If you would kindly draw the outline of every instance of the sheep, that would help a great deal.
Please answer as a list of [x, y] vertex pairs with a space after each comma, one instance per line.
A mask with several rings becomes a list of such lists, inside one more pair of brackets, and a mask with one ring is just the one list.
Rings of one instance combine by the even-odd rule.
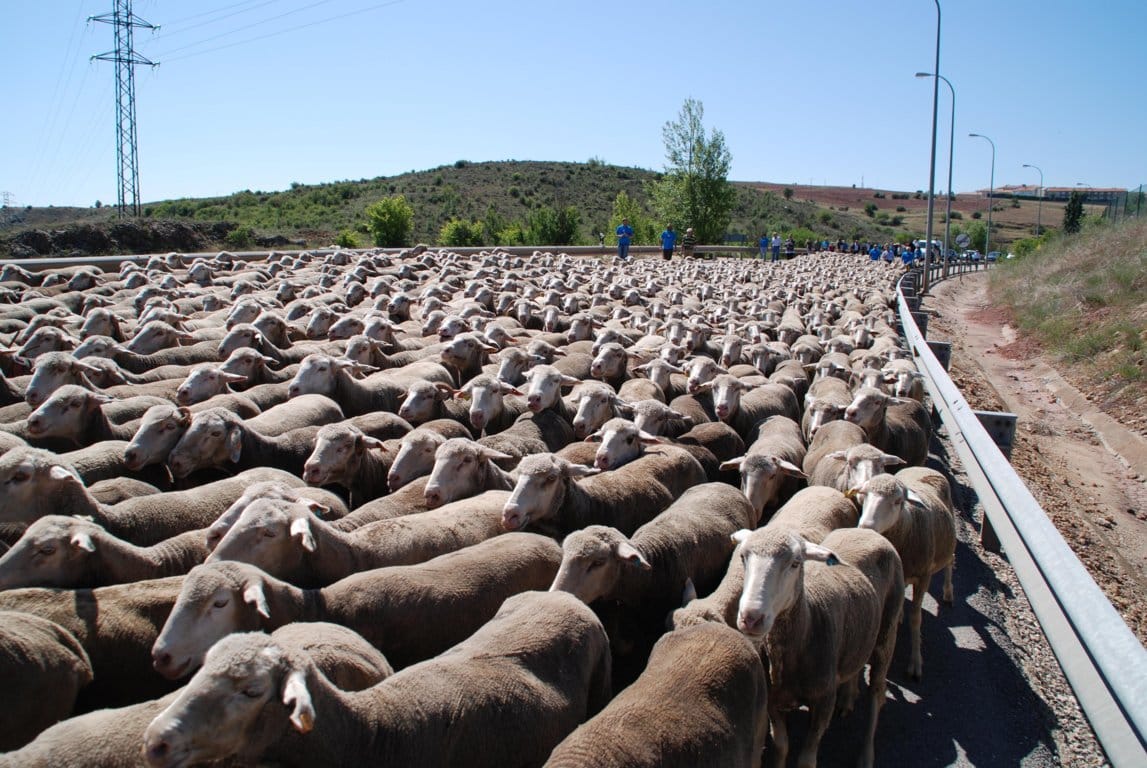
[[923, 599], [933, 575], [942, 569], [944, 573], [942, 600], [949, 605], [953, 602], [952, 575], [955, 555], [956, 533], [950, 485], [946, 477], [935, 470], [921, 467], [908, 467], [895, 476], [879, 474], [871, 478], [856, 490], [862, 505], [858, 526], [880, 533], [891, 542], [900, 556], [903, 565], [905, 581], [913, 590], [909, 611], [911, 651], [908, 673], [913, 680], [923, 676], [920, 633]]
[[[774, 514], [766, 526], [772, 528], [782, 528], [798, 534], [811, 543], [819, 543], [833, 530], [855, 526], [858, 519], [856, 507], [845, 495], [836, 490], [822, 487], [809, 487], [799, 491]], [[729, 562], [725, 576], [717, 587], [705, 598], [696, 599], [697, 590], [691, 582], [686, 586], [684, 605], [673, 612], [667, 623], [670, 629], [679, 628], [711, 620], [736, 628], [737, 604], [740, 599], [744, 581], [744, 564], [742, 558], [742, 546], [739, 542]]]
[[844, 418], [847, 408], [852, 401], [852, 394], [846, 382], [836, 378], [823, 378], [813, 382], [805, 399], [805, 405], [801, 423], [801, 428], [806, 440], [811, 441], [819, 429], [827, 423]]
[[302, 481], [288, 473], [270, 468], [259, 468], [246, 471], [235, 477], [198, 487], [192, 490], [171, 492], [129, 499], [113, 506], [100, 505], [91, 495], [73, 470], [60, 463], [54, 455], [33, 449], [19, 449], [0, 456], [0, 479], [6, 491], [0, 497], [0, 522], [30, 522], [48, 514], [87, 515], [114, 535], [141, 546], [154, 544], [183, 532], [208, 525], [224, 512], [249, 484], [262, 480], [277, 479], [294, 486], [302, 485]]
[[885, 453], [869, 443], [860, 443], [844, 451], [836, 451], [825, 454], [809, 479], [810, 485], [824, 485], [843, 491], [853, 490], [874, 476], [884, 472], [888, 467], [902, 465], [903, 461], [900, 457]]
[[[705, 481], [707, 475], [701, 461], [695, 457], [693, 453], [705, 453], [708, 461], [715, 466], [716, 462], [707, 451], [694, 451], [695, 447], [670, 445], [664, 439], [641, 433], [631, 421], [618, 418], [608, 421], [586, 440], [602, 442], [595, 455], [594, 466], [601, 470], [615, 470], [643, 456], [657, 456], [663, 466], [656, 470], [658, 479], [675, 497], [691, 486]], [[647, 454], [646, 449], [650, 445], [659, 445], [652, 454]]]
[[[839, 451], [846, 451], [854, 446], [866, 443], [866, 435], [863, 429], [850, 422], [838, 420], [826, 423], [822, 428], [818, 429], [809, 444], [808, 450], [802, 463], [802, 470], [811, 477], [826, 455]], [[829, 476], [834, 477], [839, 467]], [[824, 481], [815, 484], [826, 484]]]
[[273, 576], [303, 587], [324, 586], [362, 570], [424, 562], [437, 556], [479, 543], [502, 533], [501, 512], [509, 495], [507, 491], [485, 491], [479, 495], [450, 503], [424, 513], [371, 523], [349, 532], [342, 532], [316, 518], [308, 507], [301, 503], [264, 500], [254, 501], [227, 532], [206, 561], [234, 560], [251, 564]]
[[150, 649], [175, 601], [184, 577], [178, 576], [91, 589], [57, 590], [34, 588], [0, 591], [0, 611], [17, 611], [33, 614], [58, 624], [82, 646], [91, 664], [92, 680], [80, 693], [76, 705], [77, 713], [103, 707], [120, 706], [163, 695], [173, 689], [173, 685], [156, 674], [152, 668]]
[[546, 768], [582, 768], [590, 765], [602, 768], [690, 768], [701, 765], [717, 765], [732, 768], [758, 768], [768, 729], [766, 674], [759, 655], [739, 632], [712, 622], [667, 634], [654, 645], [647, 666], [635, 683], [618, 693], [603, 710], [578, 728], [556, 747], [545, 764]]
[[[468, 417], [475, 433], [482, 435], [491, 435], [503, 431], [512, 425], [516, 419], [528, 410], [526, 402], [522, 397], [523, 393], [513, 386], [487, 374], [481, 374], [467, 381], [455, 395], [456, 398], [470, 401]], [[519, 396], [508, 400], [504, 396], [508, 394]]]
[[707, 392], [699, 392], [697, 395], [689, 394], [681, 395], [671, 400], [668, 405], [671, 410], [679, 414], [693, 426], [704, 423], [718, 421], [714, 409], [711, 394]]
[[184, 587], [152, 650], [156, 671], [175, 679], [199, 666], [207, 649], [230, 632], [274, 629], [294, 621], [330, 621], [358, 631], [398, 669], [436, 655], [473, 633], [489, 619], [508, 596], [531, 589], [545, 589], [551, 583], [561, 561], [561, 547], [546, 537], [524, 533], [509, 533], [416, 565], [396, 566], [357, 573], [319, 590], [306, 591], [271, 577], [251, 565], [229, 561], [198, 565], [184, 579]]
[[[468, 425], [469, 419], [469, 405], [454, 398], [456, 390], [448, 384], [421, 381], [411, 384], [397, 412], [399, 416], [414, 425], [437, 419], [450, 419], [464, 425]], [[471, 434], [467, 426], [467, 434]]]
[[378, 410], [396, 412], [409, 386], [419, 380], [451, 384], [450, 374], [441, 364], [423, 361], [369, 376], [361, 381], [351, 377], [351, 369], [361, 367], [356, 363], [318, 354], [312, 354], [304, 358], [297, 373], [290, 383], [288, 389], [291, 399], [310, 392], [329, 396], [341, 405], [344, 413], [350, 417]]
[[675, 439], [675, 444], [691, 453], [705, 469], [706, 476], [710, 482], [724, 482], [734, 485], [739, 484], [736, 469], [722, 469], [722, 464], [745, 453], [745, 442], [732, 427], [723, 422], [711, 422], [695, 426]]
[[92, 681], [92, 670], [88, 655], [72, 635], [53, 621], [27, 613], [6, 610], [0, 612], [0, 676], [4, 681], [5, 694], [0, 709], [0, 719], [5, 725], [0, 731], [0, 752], [17, 749], [30, 741], [43, 730], [70, 715], [81, 689]]
[[516, 485], [503, 511], [503, 525], [508, 530], [520, 530], [530, 524], [564, 534], [594, 524], [610, 525], [628, 535], [673, 503], [673, 494], [655, 477], [666, 466], [662, 457], [651, 454], [631, 463], [620, 470], [595, 476], [598, 470], [575, 464], [552, 454], [527, 456], [519, 465]]
[[751, 507], [736, 488], [720, 483], [707, 483], [688, 489], [673, 504], [628, 537], [610, 526], [594, 525], [570, 533], [562, 542], [563, 560], [550, 590], [568, 591], [588, 604], [599, 604], [607, 613], [618, 610], [625, 615], [626, 630], [610, 631], [615, 663], [615, 683], [632, 681], [666, 621], [688, 579], [707, 592], [717, 585], [724, 573], [734, 546], [731, 534], [752, 524], [754, 515]]
[[845, 414], [845, 419], [864, 428], [870, 442], [885, 452], [899, 456], [908, 466], [920, 466], [927, 459], [930, 434], [930, 420], [927, 410], [919, 401], [892, 397], [878, 390], [863, 388], [857, 391]]
[[[0, 756], [0, 765], [11, 764], [39, 768], [121, 768], [143, 764], [143, 735], [148, 725], [174, 701], [178, 693], [174, 692], [160, 698], [114, 709], [98, 710], [64, 720], [40, 734], [35, 740], [19, 751]], [[346, 691], [365, 690], [394, 673], [385, 657], [354, 632], [344, 627], [323, 622], [289, 624], [270, 635], [275, 642], [301, 652], [311, 659], [320, 673], [339, 689]]]
[[313, 513], [329, 520], [338, 520], [348, 515], [348, 509], [341, 499], [331, 492], [318, 488], [294, 486], [274, 480], [252, 482], [231, 505], [204, 530], [204, 536], [208, 550], [213, 550], [225, 534], [250, 504], [259, 499], [280, 500], [307, 504]]
[[577, 407], [572, 423], [575, 437], [582, 439], [596, 431], [610, 419], [617, 416], [632, 417], [633, 411], [630, 405], [615, 392], [614, 388], [605, 382], [587, 381], [578, 386], [571, 398]]
[[801, 418], [799, 403], [793, 391], [784, 385], [774, 384], [752, 385], [727, 374], [722, 374], [700, 387], [701, 391], [711, 391], [714, 412], [718, 419], [730, 424], [747, 441], [751, 431], [760, 422], [774, 415], [785, 416], [796, 421]]
[[320, 486], [339, 484], [348, 490], [351, 507], [357, 507], [386, 493], [387, 475], [392, 462], [379, 454], [387, 452], [384, 442], [369, 436], [350, 423], [326, 424], [316, 432], [313, 442], [313, 447], [305, 461], [301, 474], [304, 481], [311, 485]]
[[866, 736], [860, 751], [860, 765], [871, 768], [874, 761], [874, 741], [879, 712], [884, 702], [888, 667], [891, 662], [904, 594], [904, 578], [900, 559], [892, 545], [880, 535], [865, 529], [835, 529], [818, 545], [783, 527], [767, 526], [756, 531], [737, 534], [743, 540], [744, 586], [738, 608], [737, 628], [759, 644], [769, 663], [769, 712], [776, 765], [785, 765], [789, 747], [786, 713], [804, 703], [810, 708], [810, 723], [798, 764], [813, 767], [821, 739], [837, 706], [838, 688], [844, 689], [843, 711], [850, 711], [856, 683], [866, 663], [870, 666], [869, 679], [870, 709]]
[[639, 429], [651, 435], [668, 437], [674, 439], [692, 428], [693, 424], [693, 419], [684, 413], [675, 410], [670, 406], [655, 400], [642, 400], [632, 404], [633, 412], [633, 421]]
[[552, 409], [544, 409], [523, 414], [507, 429], [498, 433], [479, 438], [478, 443], [496, 452], [518, 459], [535, 453], [559, 450], [574, 441], [574, 431], [569, 419]]
[[210, 409], [194, 415], [186, 430], [169, 454], [167, 462], [174, 477], [185, 478], [194, 471], [207, 468], [219, 468], [241, 470], [264, 466], [272, 466], [299, 476], [303, 474], [305, 464], [312, 451], [319, 426], [308, 426], [276, 436], [265, 436], [249, 426], [248, 422], [223, 409]]
[[465, 438], [450, 438], [438, 447], [435, 453], [435, 460], [424, 488], [426, 509], [433, 509], [449, 502], [468, 497], [481, 490], [511, 490], [514, 485], [514, 479], [497, 465], [495, 461], [512, 459], [512, 457]]
[[18, 541], [0, 559], [0, 588], [41, 587], [87, 588], [180, 574], [202, 561], [208, 554], [201, 531], [184, 533], [149, 547], [139, 547], [110, 535], [100, 526], [83, 518], [49, 515], [33, 522]]
[[159, 488], [151, 484], [125, 476], [119, 476], [89, 484], [88, 489], [93, 498], [105, 505], [114, 505], [131, 498], [157, 494], [161, 492]]
[[[455, 421], [447, 419], [440, 419], [425, 423], [401, 438], [395, 455], [386, 477], [387, 488], [393, 493], [415, 479], [428, 475], [433, 469], [437, 449], [448, 439], [468, 436], [467, 430]], [[331, 467], [336, 458], [324, 460], [324, 466]]]
[[[607, 639], [600, 623], [588, 608], [568, 595], [532, 592], [510, 598], [487, 624], [445, 655], [402, 671], [368, 690], [353, 694], [341, 693], [303, 659], [259, 635], [231, 637], [211, 651], [201, 672], [144, 733], [145, 753], [151, 766], [166, 766], [229, 757], [266, 760], [285, 759], [326, 766], [353, 764], [516, 766], [539, 765], [562, 739], [604, 706], [610, 697]], [[260, 691], [260, 697], [234, 697], [234, 690]], [[299, 739], [291, 729], [308, 735]]]
[[740, 474], [740, 488], [757, 513], [754, 525], [762, 518], [766, 509], [777, 506], [793, 495], [800, 480], [808, 479], [801, 468], [806, 452], [800, 428], [792, 419], [780, 415], [771, 417], [759, 425], [757, 438], [743, 455], [727, 460], [720, 465], [723, 470], [736, 469]]
[[666, 401], [686, 393], [687, 383], [684, 370], [661, 358], [656, 358], [649, 362], [633, 367], [634, 375], [644, 376], [659, 387], [663, 394], [662, 400]]

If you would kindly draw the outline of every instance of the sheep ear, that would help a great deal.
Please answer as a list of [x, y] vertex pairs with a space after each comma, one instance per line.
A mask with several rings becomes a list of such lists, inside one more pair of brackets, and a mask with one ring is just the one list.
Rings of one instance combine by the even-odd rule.
[[378, 439], [367, 435], [363, 435], [361, 441], [364, 448], [369, 449], [375, 449], [385, 453], [388, 451], [384, 441]]
[[321, 518], [330, 513], [331, 511], [330, 507], [318, 501], [304, 498], [297, 501], [304, 506], [313, 514], [317, 517]]
[[300, 517], [292, 521], [289, 531], [292, 538], [298, 538], [303, 549], [312, 553], [315, 551], [316, 547], [315, 541], [310, 527], [309, 522], [306, 518]]
[[826, 459], [847, 460], [847, 451], [835, 451], [825, 455], [824, 458]]
[[719, 471], [730, 471], [734, 470], [739, 471], [746, 456], [742, 456], [727, 460], [721, 463], [719, 466]]
[[802, 469], [787, 461], [782, 459], [776, 459], [777, 464], [786, 475], [800, 478], [807, 479], [807, 476]]
[[238, 463], [242, 454], [242, 436], [241, 431], [236, 425], [228, 429], [226, 439], [226, 443], [229, 459], [233, 463]]
[[643, 570], [651, 570], [652, 567], [636, 548], [629, 543], [622, 541], [617, 548], [617, 555], [624, 561], [637, 566]]
[[284, 705], [293, 708], [289, 718], [291, 723], [298, 732], [306, 734], [314, 728], [315, 711], [311, 697], [307, 688], [305, 673], [301, 670], [296, 669], [289, 674], [284, 686], [282, 700]]
[[457, 392], [452, 386], [443, 382], [435, 382], [435, 388], [438, 399], [443, 400], [448, 399], [455, 395]]
[[627, 418], [633, 419], [634, 411], [633, 405], [623, 400], [615, 398], [614, 402], [614, 406], [619, 414]]
[[710, 381], [699, 384], [696, 388], [696, 393], [700, 393], [711, 392], [714, 382]]
[[72, 535], [70, 541], [71, 545], [90, 553], [94, 553], [96, 548], [90, 534], [83, 532], [77, 532]]
[[908, 502], [920, 506], [924, 506], [925, 502], [924, 498], [920, 496], [914, 491], [911, 489], [906, 489], [905, 497]]
[[219, 371], [218, 374], [222, 380], [228, 383], [239, 383], [247, 381], [247, 375]]
[[682, 607], [697, 599], [697, 592], [694, 584], [691, 578], [687, 578], [682, 593]]
[[582, 383], [582, 381], [575, 377], [563, 374], [561, 380], [561, 385], [564, 387], [568, 386], [572, 387]]
[[482, 447], [481, 452], [483, 457], [491, 461], [510, 460], [514, 458], [508, 454], [485, 447]]
[[567, 463], [563, 468], [563, 473], [566, 477], [573, 478], [583, 477], [592, 475], [599, 474], [600, 470], [595, 467], [589, 467], [579, 464]]
[[906, 463], [901, 457], [886, 453], [881, 456], [881, 460], [884, 466], [895, 466], [902, 465]]
[[176, 410], [175, 416], [179, 425], [185, 428], [189, 426], [192, 419], [192, 415], [188, 407], [184, 406], [180, 406]]
[[804, 553], [806, 559], [822, 562], [829, 566], [842, 564], [840, 560], [834, 552], [826, 547], [820, 545], [805, 541], [803, 545]]
[[270, 612], [263, 587], [260, 582], [251, 582], [244, 588], [243, 595], [243, 601], [255, 607], [260, 616], [270, 620]]
[[456, 400], [470, 400], [472, 397], [472, 392], [468, 389], [464, 389], [453, 391], [453, 398]]
[[670, 441], [662, 437], [653, 435], [643, 430], [638, 430], [638, 435], [641, 442], [646, 445], [668, 443]]
[[748, 529], [741, 529], [731, 534], [731, 538], [736, 544], [740, 544], [746, 541], [752, 533], [752, 531]]
[[59, 465], [53, 465], [49, 471], [49, 477], [54, 480], [59, 481], [74, 479], [74, 475], [64, 467]]

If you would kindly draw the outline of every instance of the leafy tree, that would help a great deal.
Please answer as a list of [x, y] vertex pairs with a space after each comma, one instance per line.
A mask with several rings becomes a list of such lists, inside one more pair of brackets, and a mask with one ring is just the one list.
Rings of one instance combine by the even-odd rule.
[[1068, 234], [1074, 234], [1080, 231], [1082, 225], [1084, 212], [1083, 205], [1084, 194], [1078, 190], [1072, 192], [1065, 210], [1064, 215], [1063, 231]]
[[373, 237], [376, 246], [385, 247], [397, 247], [408, 245], [413, 228], [413, 210], [402, 194], [383, 198], [365, 209], [369, 229]]
[[539, 245], [571, 245], [577, 242], [580, 217], [576, 207], [571, 205], [555, 210], [547, 206], [541, 206], [530, 213], [527, 220], [527, 234], [529, 242]]
[[478, 221], [469, 222], [461, 219], [452, 219], [444, 224], [440, 230], [438, 239], [440, 245], [454, 247], [474, 247], [483, 245], [484, 229], [483, 223]]
[[527, 240], [525, 231], [519, 223], [515, 222], [497, 231], [495, 238], [495, 244], [508, 246], [515, 245], [522, 245], [526, 244]]
[[359, 248], [360, 245], [355, 233], [350, 230], [343, 230], [339, 235], [336, 241], [337, 245], [344, 248]]
[[675, 223], [680, 231], [692, 226], [699, 243], [719, 243], [728, 226], [736, 197], [735, 191], [727, 179], [732, 160], [723, 133], [715, 128], [707, 136], [703, 124], [703, 106], [699, 100], [686, 99], [676, 121], [667, 122], [663, 127], [663, 136], [668, 164], [666, 172], [661, 179], [650, 186], [654, 208], [661, 218]]
[[[623, 219], [627, 219], [634, 231], [632, 242], [636, 244], [654, 244], [660, 231], [643, 206], [623, 190], [618, 192], [613, 204], [613, 208], [606, 233], [606, 242], [610, 243]], [[685, 228], [674, 225], [680, 233]], [[669, 219], [664, 223], [674, 223], [674, 219]]]
[[789, 187], [785, 187], [783, 191], [783, 195], [786, 200], [791, 200], [794, 194], [793, 188]]

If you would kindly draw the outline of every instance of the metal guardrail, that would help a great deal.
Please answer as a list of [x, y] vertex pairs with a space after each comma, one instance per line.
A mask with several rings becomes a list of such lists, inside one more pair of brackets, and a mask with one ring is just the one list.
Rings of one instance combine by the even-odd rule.
[[[1147, 651], [1116, 611], [991, 438], [930, 349], [916, 325], [903, 292], [898, 290], [898, 307], [903, 330], [933, 402], [942, 419], [985, 513], [1018, 577], [1046, 637], [1108, 759], [1116, 768], [1147, 766]], [[918, 271], [906, 274], [901, 282], [914, 282], [922, 274]], [[928, 276], [933, 280], [941, 278], [938, 264]], [[961, 273], [949, 268], [949, 276]]]

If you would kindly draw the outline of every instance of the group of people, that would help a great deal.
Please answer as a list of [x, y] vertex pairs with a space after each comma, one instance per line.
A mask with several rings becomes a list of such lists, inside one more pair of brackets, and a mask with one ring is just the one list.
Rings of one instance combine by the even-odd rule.
[[[759, 249], [759, 258], [762, 259], [768, 258], [771, 252], [771, 261], [778, 261], [780, 257], [782, 242], [779, 233], [774, 232], [771, 240], [766, 231], [760, 238], [758, 243]], [[786, 258], [790, 259], [794, 256], [795, 248], [795, 242], [791, 236], [783, 242]]]
[[[616, 228], [616, 234], [618, 245], [618, 260], [629, 260], [629, 247], [634, 235], [634, 231], [627, 218], [623, 218], [622, 223]], [[677, 234], [672, 224], [668, 224], [666, 228], [660, 235], [663, 259], [670, 260], [677, 245]], [[685, 258], [693, 258], [696, 239], [693, 228], [686, 229], [681, 241], [681, 250]]]

